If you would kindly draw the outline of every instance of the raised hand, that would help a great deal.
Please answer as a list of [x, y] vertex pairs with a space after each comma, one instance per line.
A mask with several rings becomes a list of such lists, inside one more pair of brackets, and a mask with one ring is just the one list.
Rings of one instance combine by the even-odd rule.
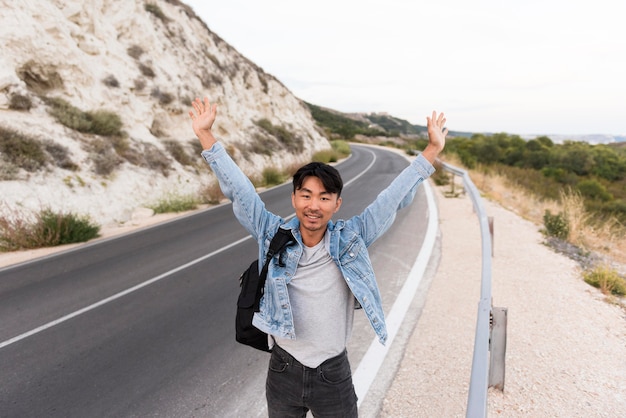
[[434, 110], [431, 117], [427, 117], [427, 126], [429, 139], [429, 143], [422, 153], [427, 160], [432, 164], [436, 159], [445, 146], [445, 140], [449, 130], [445, 127], [446, 119], [443, 113], [437, 114]]
[[215, 144], [216, 140], [212, 133], [211, 129], [217, 114], [217, 104], [210, 105], [208, 97], [205, 97], [203, 102], [198, 97], [191, 103], [195, 111], [191, 110], [189, 111], [189, 115], [192, 121], [192, 127], [194, 132], [200, 141], [203, 149], [210, 149]]

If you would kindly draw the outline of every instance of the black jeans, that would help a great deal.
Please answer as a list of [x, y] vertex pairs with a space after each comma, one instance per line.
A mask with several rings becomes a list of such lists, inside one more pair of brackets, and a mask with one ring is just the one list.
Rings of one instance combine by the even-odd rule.
[[358, 416], [357, 403], [357, 398], [352, 381], [351, 371], [346, 351], [339, 355], [327, 360], [316, 368], [310, 368], [303, 365], [278, 345], [274, 345], [270, 360], [266, 386], [266, 393], [269, 418], [305, 417], [309, 409], [315, 417], [337, 417], [346, 418]]

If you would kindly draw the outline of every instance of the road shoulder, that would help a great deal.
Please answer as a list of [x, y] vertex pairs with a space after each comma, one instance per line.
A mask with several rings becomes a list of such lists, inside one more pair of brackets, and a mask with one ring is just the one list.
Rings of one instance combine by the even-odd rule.
[[[626, 409], [626, 320], [623, 308], [606, 303], [599, 291], [583, 282], [575, 262], [543, 245], [539, 227], [490, 201], [484, 201], [487, 214], [494, 217], [493, 305], [508, 308], [508, 332], [506, 362], [506, 378], [504, 392], [490, 390], [488, 400], [489, 415], [512, 417], [541, 416], [620, 416]], [[398, 372], [383, 402], [381, 417], [431, 416], [465, 417], [477, 310], [480, 291], [481, 262], [479, 225], [469, 197], [447, 198], [437, 189], [442, 236], [442, 256], [419, 321], [412, 334]]]

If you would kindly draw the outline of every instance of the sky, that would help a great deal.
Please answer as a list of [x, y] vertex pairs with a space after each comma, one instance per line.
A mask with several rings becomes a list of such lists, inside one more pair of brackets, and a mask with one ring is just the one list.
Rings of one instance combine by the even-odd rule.
[[311, 2], [288, 0], [185, 0], [204, 21], [210, 29], [242, 54], [279, 80], [297, 97], [310, 103], [344, 112], [385, 112], [415, 124], [424, 125], [432, 111], [445, 112], [450, 130], [476, 132], [501, 132], [524, 135], [549, 135], [626, 134], [626, 21], [621, 0], [517, 0], [439, 0], [427, 2], [411, 0], [318, 0]]

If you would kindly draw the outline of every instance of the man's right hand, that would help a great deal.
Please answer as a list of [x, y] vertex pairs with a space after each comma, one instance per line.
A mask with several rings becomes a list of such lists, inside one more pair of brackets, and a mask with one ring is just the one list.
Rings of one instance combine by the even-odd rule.
[[194, 132], [198, 138], [204, 150], [210, 149], [217, 141], [213, 135], [211, 129], [216, 118], [217, 110], [217, 104], [211, 105], [207, 97], [205, 97], [203, 102], [198, 97], [191, 103], [196, 113], [193, 110], [189, 111], [189, 115], [192, 121], [192, 127]]

